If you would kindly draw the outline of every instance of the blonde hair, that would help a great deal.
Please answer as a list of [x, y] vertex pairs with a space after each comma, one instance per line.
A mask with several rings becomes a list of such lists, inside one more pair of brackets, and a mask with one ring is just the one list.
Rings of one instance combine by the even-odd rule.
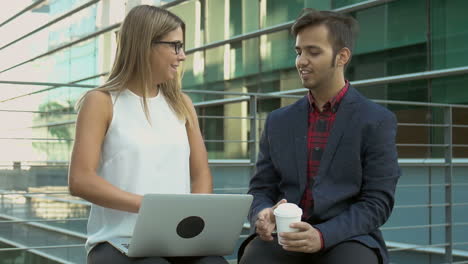
[[[87, 93], [94, 90], [106, 92], [118, 92], [118, 96], [125, 89], [130, 81], [134, 81], [141, 89], [143, 95], [142, 100], [143, 110], [149, 122], [149, 114], [147, 98], [148, 91], [155, 85], [153, 79], [150, 62], [152, 43], [161, 39], [170, 32], [180, 27], [185, 35], [185, 24], [179, 17], [167, 10], [153, 6], [147, 5], [141, 5], [133, 8], [126, 16], [120, 28], [117, 39], [117, 47], [115, 59], [111, 72], [106, 83], [98, 87], [87, 92], [77, 103], [77, 109], [79, 110]], [[193, 124], [194, 120], [189, 103], [183, 97], [181, 87], [180, 74], [175, 79], [159, 84], [159, 92], [162, 92], [169, 104], [176, 114], [179, 119], [187, 121], [188, 125]]]

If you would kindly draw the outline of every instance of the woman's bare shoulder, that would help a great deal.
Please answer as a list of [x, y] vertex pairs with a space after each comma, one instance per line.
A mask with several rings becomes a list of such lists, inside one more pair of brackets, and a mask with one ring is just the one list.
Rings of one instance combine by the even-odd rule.
[[83, 102], [80, 108], [80, 115], [99, 119], [103, 118], [108, 122], [112, 117], [112, 100], [109, 92], [96, 90], [90, 91], [83, 97]]

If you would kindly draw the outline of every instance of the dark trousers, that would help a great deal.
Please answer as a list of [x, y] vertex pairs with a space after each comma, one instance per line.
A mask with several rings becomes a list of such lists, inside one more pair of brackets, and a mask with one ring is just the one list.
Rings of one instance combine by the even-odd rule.
[[341, 243], [327, 250], [312, 254], [286, 251], [278, 244], [276, 236], [274, 241], [268, 242], [262, 240], [258, 237], [256, 237], [247, 244], [239, 263], [242, 264], [304, 264], [344, 264], [348, 263], [371, 264], [376, 264], [380, 263], [377, 253], [372, 249], [358, 242], [350, 241]]
[[93, 248], [89, 253], [87, 259], [87, 264], [104, 264], [108, 263], [117, 264], [226, 264], [228, 263], [223, 257], [219, 256], [195, 257], [149, 257], [135, 258], [129, 257], [123, 254], [108, 243], [100, 243]]

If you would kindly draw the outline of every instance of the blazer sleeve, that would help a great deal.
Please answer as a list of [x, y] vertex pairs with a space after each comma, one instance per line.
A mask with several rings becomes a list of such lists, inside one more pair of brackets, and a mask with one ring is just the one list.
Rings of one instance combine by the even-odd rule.
[[396, 119], [393, 113], [386, 112], [385, 118], [380, 121], [370, 125], [363, 136], [366, 141], [363, 143], [364, 153], [362, 157], [362, 180], [361, 192], [354, 203], [344, 211], [332, 218], [320, 224], [314, 225], [322, 233], [325, 250], [343, 241], [355, 236], [368, 234], [377, 229], [386, 222], [390, 215], [394, 205], [394, 194], [396, 186], [400, 173], [395, 140], [396, 136], [397, 124]]
[[271, 119], [271, 114], [269, 114], [265, 122], [265, 126], [260, 141], [258, 159], [256, 165], [256, 170], [250, 181], [248, 193], [254, 196], [251, 208], [249, 212], [249, 219], [252, 227], [254, 227], [257, 215], [262, 209], [274, 206], [278, 198], [279, 194], [278, 186], [279, 180], [279, 174], [275, 167], [271, 158], [269, 134], [269, 130]]

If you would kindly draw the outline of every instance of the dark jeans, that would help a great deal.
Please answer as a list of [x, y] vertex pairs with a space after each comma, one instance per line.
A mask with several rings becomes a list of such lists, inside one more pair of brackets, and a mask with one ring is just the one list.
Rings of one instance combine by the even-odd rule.
[[107, 263], [118, 264], [226, 264], [228, 263], [223, 257], [219, 256], [195, 257], [147, 257], [135, 258], [129, 257], [123, 254], [108, 243], [100, 243], [93, 248], [89, 253], [87, 259], [87, 264], [103, 264]]
[[239, 264], [281, 264], [285, 263], [290, 264], [344, 264], [348, 263], [371, 264], [378, 264], [379, 262], [378, 253], [372, 249], [358, 242], [348, 241], [341, 243], [327, 250], [312, 254], [286, 251], [278, 244], [276, 236], [274, 241], [268, 242], [262, 240], [258, 237], [256, 237], [251, 241], [249, 242], [244, 251]]

